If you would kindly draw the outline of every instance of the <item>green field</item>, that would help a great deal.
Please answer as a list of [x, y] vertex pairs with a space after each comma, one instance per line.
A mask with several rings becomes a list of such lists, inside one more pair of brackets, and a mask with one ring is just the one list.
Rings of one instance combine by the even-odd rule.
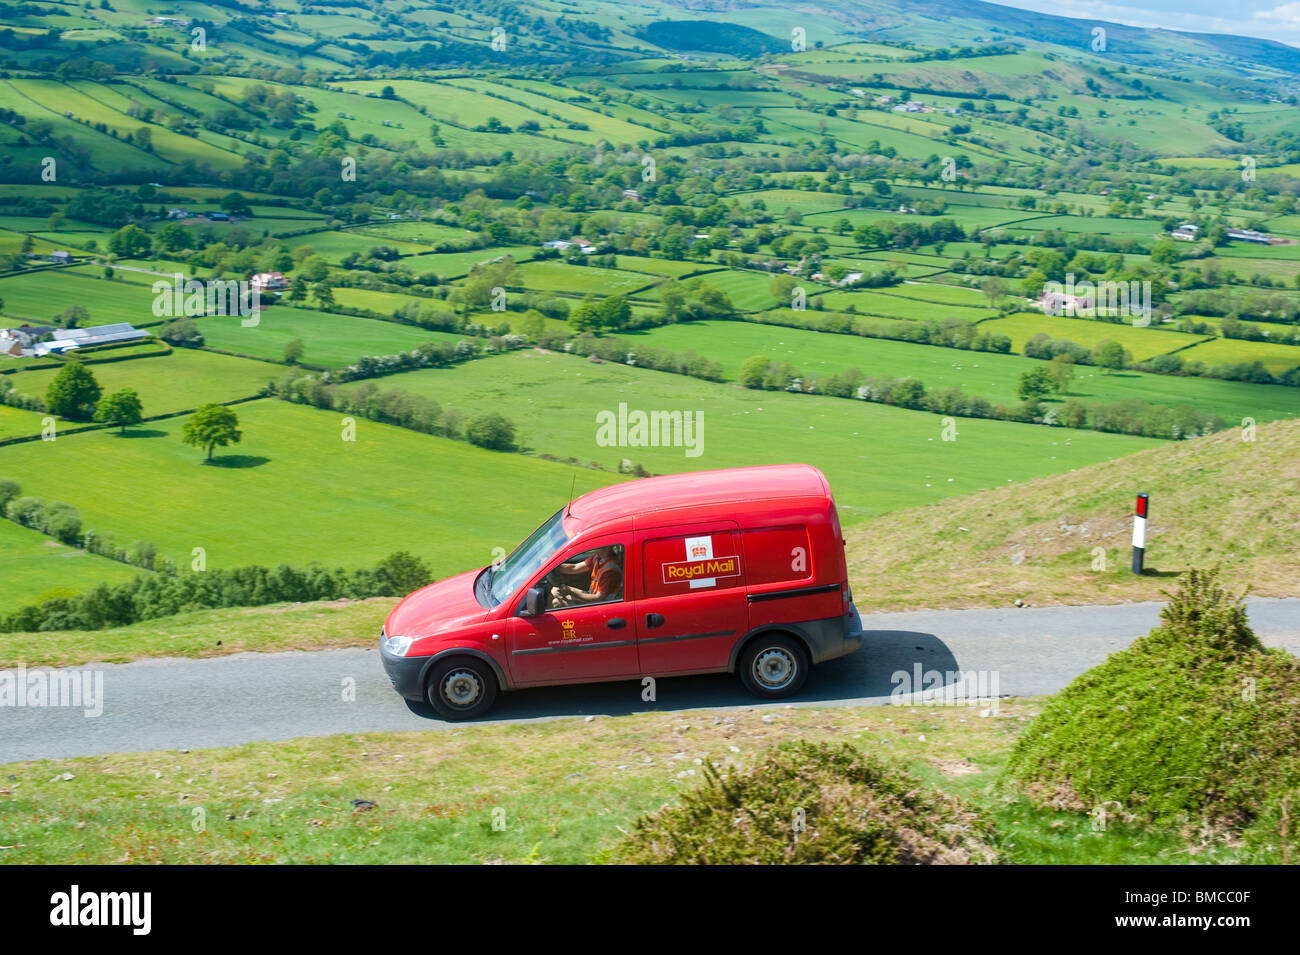
[[[534, 453], [596, 462], [615, 470], [625, 458], [656, 474], [802, 460], [822, 468], [830, 479], [844, 518], [851, 521], [897, 508], [1058, 471], [1153, 445], [1150, 440], [984, 420], [960, 421], [958, 441], [943, 442], [940, 416], [851, 400], [744, 390], [734, 386], [557, 354], [521, 351], [448, 369], [412, 372], [389, 377], [384, 384], [437, 398], [444, 405], [469, 411], [498, 410], [520, 426], [520, 440]], [[684, 447], [603, 447], [597, 443], [597, 412], [617, 409], [622, 401], [631, 409], [704, 412], [703, 453], [689, 458]]]
[[[193, 409], [203, 403], [232, 400], [257, 395], [268, 382], [278, 376], [282, 369], [262, 362], [177, 347], [170, 355], [88, 365], [105, 395], [129, 386], [139, 394], [145, 416]], [[43, 397], [58, 371], [57, 367], [20, 372], [8, 378], [19, 393]]]
[[[155, 276], [139, 276], [149, 280], [150, 286], [135, 281], [109, 281], [64, 269], [53, 269], [0, 279], [0, 294], [5, 316], [35, 323], [49, 323], [70, 305], [81, 304], [86, 308], [90, 318], [84, 325], [110, 324], [123, 322], [137, 324], [157, 321], [153, 313], [154, 296], [150, 287], [153, 281], [168, 281]], [[0, 319], [0, 325], [9, 324]]]
[[[47, 596], [80, 592], [102, 583], [112, 584], [124, 581], [144, 571], [64, 545], [49, 537], [6, 520], [0, 520], [0, 579], [5, 583], [0, 589], [0, 613], [9, 612]], [[0, 479], [11, 477], [5, 470], [8, 461], [0, 458]], [[42, 496], [33, 488], [24, 487], [24, 493], [36, 496]], [[35, 442], [39, 448], [44, 442]]]
[[1259, 361], [1273, 374], [1281, 374], [1300, 366], [1300, 347], [1273, 343], [1231, 339], [1217, 339], [1194, 346], [1179, 354], [1187, 361], [1201, 360], [1211, 366], [1220, 364]]
[[1091, 349], [1104, 341], [1117, 341], [1131, 353], [1134, 360], [1141, 361], [1157, 355], [1189, 347], [1199, 340], [1197, 336], [1160, 329], [1136, 327], [1129, 325], [1060, 316], [1038, 315], [1023, 313], [980, 323], [980, 330], [1005, 335], [1011, 338], [1013, 350], [1020, 351], [1027, 340], [1040, 333], [1045, 333], [1053, 338], [1069, 340]]
[[[728, 380], [736, 380], [741, 362], [755, 354], [791, 364], [806, 375], [820, 379], [856, 367], [868, 376], [915, 377], [932, 390], [956, 386], [968, 394], [1011, 406], [1017, 404], [1016, 386], [1022, 373], [1045, 365], [1045, 361], [989, 352], [965, 351], [919, 344], [748, 323], [724, 322], [693, 322], [665, 326], [626, 336], [628, 340], [675, 352], [693, 351], [722, 363]], [[1131, 372], [1110, 375], [1092, 366], [1076, 365], [1074, 379], [1065, 397], [1109, 403], [1128, 398], [1172, 406], [1183, 404], [1219, 414], [1230, 421], [1249, 416], [1258, 421], [1300, 415], [1300, 389], [1193, 377], [1181, 377]]]
[[[575, 474], [578, 492], [617, 481], [617, 476], [479, 448], [364, 420], [357, 421], [355, 443], [342, 440], [342, 416], [266, 398], [236, 407], [244, 441], [216, 453], [217, 465], [203, 465], [203, 453], [180, 442], [184, 417], [150, 424], [141, 436], [124, 438], [102, 431], [69, 436], [56, 442], [59, 467], [49, 467], [50, 446], [39, 441], [5, 448], [2, 471], [22, 484], [26, 494], [76, 503], [87, 527], [125, 541], [151, 540], [161, 554], [186, 563], [194, 546], [205, 547], [209, 567], [317, 561], [350, 568], [368, 565], [397, 550], [408, 550], [427, 560], [438, 576], [490, 563], [493, 547], [512, 547], [564, 502]], [[139, 488], [144, 493], [122, 494], [120, 488]]]
[[426, 341], [460, 341], [463, 336], [384, 321], [283, 305], [260, 311], [257, 326], [245, 327], [241, 322], [251, 320], [232, 316], [211, 316], [198, 319], [197, 323], [208, 347], [278, 362], [283, 357], [285, 345], [294, 340], [303, 341], [305, 348], [302, 360], [305, 364], [332, 367], [345, 366], [366, 355], [374, 356], [409, 351]]
[[601, 297], [621, 293], [626, 294], [649, 285], [658, 280], [654, 277], [641, 273], [587, 266], [570, 266], [558, 261], [527, 262], [519, 267], [512, 280], [516, 287], [529, 291], [563, 291], [578, 294], [594, 293]]

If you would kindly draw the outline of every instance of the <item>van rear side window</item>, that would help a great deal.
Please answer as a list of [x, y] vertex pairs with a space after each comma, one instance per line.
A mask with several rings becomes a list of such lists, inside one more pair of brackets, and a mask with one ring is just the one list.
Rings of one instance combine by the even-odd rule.
[[813, 558], [806, 527], [802, 525], [753, 529], [743, 531], [743, 550], [750, 586], [777, 583], [809, 581], [814, 577]]
[[743, 585], [742, 564], [735, 533], [722, 531], [698, 536], [680, 535], [651, 540], [644, 543], [643, 560], [644, 591], [647, 598], [712, 589], [724, 589]]

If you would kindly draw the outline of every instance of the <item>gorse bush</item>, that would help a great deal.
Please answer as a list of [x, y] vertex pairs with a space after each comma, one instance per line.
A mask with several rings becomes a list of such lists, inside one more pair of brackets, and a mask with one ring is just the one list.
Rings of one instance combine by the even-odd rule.
[[628, 836], [608, 853], [607, 861], [636, 864], [968, 864], [997, 862], [991, 831], [954, 798], [929, 789], [902, 770], [844, 744], [837, 746], [796, 741], [771, 749], [750, 768], [724, 772], [706, 763], [704, 785], [683, 795], [679, 803], [637, 820]]
[[77, 596], [51, 598], [0, 617], [0, 631], [99, 630], [195, 610], [296, 602], [406, 595], [431, 581], [431, 572], [423, 562], [406, 552], [394, 553], [372, 568], [355, 570], [330, 569], [314, 564], [304, 567], [281, 565], [274, 568], [255, 566], [171, 575], [140, 575], [116, 586], [101, 585]]
[[1017, 741], [1005, 773], [1006, 781], [1023, 786], [1039, 804], [1090, 812], [1106, 805], [1108, 814], [1223, 831], [1248, 830], [1267, 841], [1278, 835], [1283, 812], [1300, 810], [1297, 787], [1300, 782], [1300, 661], [1281, 649], [1265, 649], [1249, 627], [1241, 598], [1227, 592], [1218, 581], [1218, 571], [1189, 570], [1161, 614], [1161, 625], [1073, 682], [1048, 705]]

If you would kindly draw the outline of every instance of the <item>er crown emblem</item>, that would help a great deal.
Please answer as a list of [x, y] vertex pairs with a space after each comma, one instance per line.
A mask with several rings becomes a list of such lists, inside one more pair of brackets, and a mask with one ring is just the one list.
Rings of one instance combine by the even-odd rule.
[[700, 558], [706, 556], [706, 548], [700, 544], [695, 544], [691, 550], [691, 556], [694, 558]]

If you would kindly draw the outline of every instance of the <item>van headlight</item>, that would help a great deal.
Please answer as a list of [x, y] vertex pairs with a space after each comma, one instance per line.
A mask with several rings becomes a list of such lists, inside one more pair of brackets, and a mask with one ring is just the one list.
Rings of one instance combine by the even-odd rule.
[[384, 651], [393, 656], [404, 657], [408, 651], [415, 638], [408, 636], [392, 636], [384, 638], [383, 645]]

